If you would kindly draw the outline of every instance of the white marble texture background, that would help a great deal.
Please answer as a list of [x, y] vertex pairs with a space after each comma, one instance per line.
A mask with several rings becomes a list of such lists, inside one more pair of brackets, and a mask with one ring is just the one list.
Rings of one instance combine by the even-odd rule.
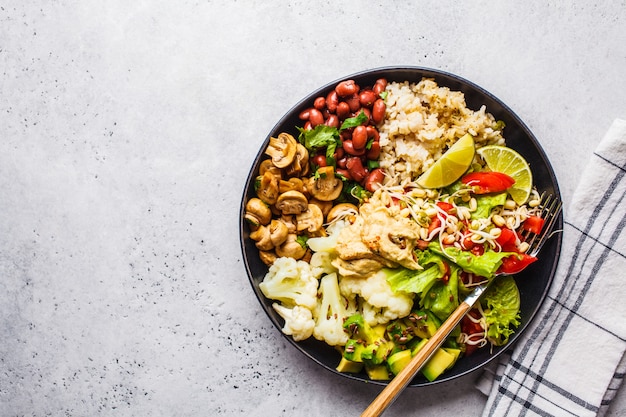
[[[49, 1], [0, 1], [0, 400], [1, 416], [232, 416], [321, 416], [358, 415], [381, 388], [346, 381], [311, 363], [283, 340], [262, 311], [245, 276], [239, 244], [238, 213], [244, 178], [267, 132], [291, 106], [316, 87], [362, 69], [396, 64], [425, 66], [453, 72], [486, 88], [512, 107], [536, 134], [553, 163], [566, 203], [571, 199], [584, 163], [614, 118], [626, 116], [626, 3], [622, 1], [526, 2], [380, 1], [267, 1], [61, 0]], [[385, 414], [391, 416], [479, 416], [486, 399], [472, 387], [477, 374], [450, 383], [407, 391]], [[626, 394], [619, 393], [609, 415], [626, 416]]]

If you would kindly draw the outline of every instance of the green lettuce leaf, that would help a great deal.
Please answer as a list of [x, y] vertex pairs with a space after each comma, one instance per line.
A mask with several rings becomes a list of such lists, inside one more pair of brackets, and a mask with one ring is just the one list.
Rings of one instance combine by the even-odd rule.
[[490, 215], [492, 210], [496, 207], [504, 205], [507, 197], [507, 192], [495, 194], [488, 194], [477, 196], [475, 196], [477, 204], [477, 209], [471, 215], [471, 219], [479, 219], [488, 218]]
[[459, 305], [458, 292], [459, 272], [459, 268], [455, 267], [452, 267], [449, 279], [447, 282], [440, 280], [436, 281], [432, 286], [422, 297], [420, 305], [429, 310], [441, 320], [445, 320]]
[[510, 335], [514, 333], [513, 327], [519, 326], [520, 322], [520, 293], [515, 281], [512, 276], [505, 276], [499, 278], [491, 284], [482, 296], [481, 301], [487, 326], [487, 338], [493, 345], [500, 346], [508, 342]]
[[496, 272], [502, 263], [502, 259], [515, 253], [512, 252], [498, 252], [488, 249], [481, 255], [476, 255], [471, 252], [462, 250], [453, 246], [442, 249], [438, 242], [430, 242], [427, 248], [436, 253], [445, 256], [450, 259], [463, 270], [474, 274], [480, 276], [488, 278], [493, 277]]

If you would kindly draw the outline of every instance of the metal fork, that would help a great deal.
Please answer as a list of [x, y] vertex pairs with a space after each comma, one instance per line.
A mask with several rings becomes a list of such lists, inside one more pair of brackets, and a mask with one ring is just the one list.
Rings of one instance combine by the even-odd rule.
[[[361, 417], [371, 417], [380, 416], [389, 405], [395, 400], [422, 367], [447, 338], [451, 332], [471, 309], [475, 303], [488, 287], [496, 278], [495, 277], [484, 283], [476, 286], [473, 291], [442, 324], [437, 331], [417, 353], [403, 370], [395, 376], [361, 415]], [[550, 236], [552, 236], [552, 230], [561, 211], [563, 205], [559, 199], [550, 194], [546, 196], [544, 192], [541, 197], [541, 212], [540, 217], [544, 219], [544, 224], [540, 234], [535, 234], [526, 231], [520, 234], [529, 245], [529, 249], [525, 252], [532, 256], [536, 256]]]

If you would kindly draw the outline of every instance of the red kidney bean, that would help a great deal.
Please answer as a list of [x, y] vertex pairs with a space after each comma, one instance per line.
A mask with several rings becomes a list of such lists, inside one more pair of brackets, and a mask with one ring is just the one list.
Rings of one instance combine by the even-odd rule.
[[314, 101], [313, 107], [316, 109], [321, 111], [325, 109], [326, 105], [326, 100], [325, 98], [320, 96], [321, 97], [317, 97]]
[[313, 128], [313, 127], [310, 121], [307, 121], [304, 125], [304, 130], [312, 130]]
[[329, 126], [337, 128], [339, 127], [339, 120], [338, 116], [334, 114], [330, 114], [326, 119], [325, 123], [328, 127]]
[[365, 180], [365, 187], [368, 191], [373, 192], [380, 187], [384, 179], [384, 174], [381, 168], [376, 168], [370, 172], [367, 176]]
[[314, 108], [310, 110], [309, 115], [309, 122], [310, 120], [312, 126], [314, 127], [316, 126], [324, 123], [324, 118], [322, 112]]
[[359, 99], [360, 103], [363, 107], [371, 107], [375, 101], [378, 97], [372, 90], [362, 90], [359, 95]]
[[354, 148], [352, 140], [343, 140], [343, 148], [346, 153], [355, 156], [360, 156], [365, 154], [366, 153], [366, 149], [365, 148], [361, 149], [358, 150]]
[[344, 119], [350, 115], [350, 106], [345, 102], [339, 102], [336, 111], [336, 113], [340, 120]]
[[366, 126], [368, 140], [371, 139], [375, 142], [379, 141], [379, 133], [377, 129], [375, 127], [371, 126]]
[[373, 143], [372, 141], [370, 148], [366, 151], [366, 156], [368, 160], [377, 160], [380, 155], [381, 151], [380, 142], [376, 141], [374, 141]]
[[343, 168], [338, 168], [334, 171], [338, 174], [343, 176], [348, 180], [353, 180], [353, 179], [350, 173], [347, 169]]
[[362, 126], [357, 126], [353, 129], [352, 136], [352, 144], [355, 150], [360, 150], [365, 148], [368, 139], [367, 134], [367, 130], [365, 126], [361, 125]]
[[372, 110], [372, 118], [375, 124], [377, 124], [381, 123], [384, 119], [386, 110], [386, 106], [385, 102], [381, 99], [377, 99], [374, 103]]
[[351, 112], [357, 112], [361, 107], [361, 105], [358, 94], [354, 94], [344, 99], [346, 100], [343, 100], [348, 104]]
[[339, 96], [344, 97], [352, 95], [358, 93], [359, 87], [354, 80], [346, 80], [339, 83], [335, 88], [335, 90]]
[[327, 162], [326, 157], [325, 155], [320, 154], [313, 157], [312, 162], [316, 165], [320, 167], [324, 167], [327, 166]]
[[372, 88], [373, 92], [375, 93], [377, 97], [384, 91], [387, 85], [387, 80], [383, 78], [377, 80]]
[[347, 156], [337, 157], [336, 162], [338, 167], [341, 168], [345, 169], [348, 157]]
[[326, 106], [328, 110], [332, 113], [335, 113], [337, 110], [337, 106], [339, 102], [339, 98], [337, 93], [335, 90], [331, 90], [333, 91], [329, 92], [326, 98]]
[[336, 148], [334, 155], [335, 160], [338, 160], [344, 157], [345, 153], [345, 152], [342, 147], [337, 147], [339, 148]]
[[365, 179], [368, 173], [366, 169], [363, 166], [360, 158], [356, 157], [348, 158], [346, 166], [351, 175], [353, 180], [359, 183]]
[[311, 108], [308, 108], [299, 113], [299, 119], [303, 120], [308, 120], [310, 115], [310, 112]]

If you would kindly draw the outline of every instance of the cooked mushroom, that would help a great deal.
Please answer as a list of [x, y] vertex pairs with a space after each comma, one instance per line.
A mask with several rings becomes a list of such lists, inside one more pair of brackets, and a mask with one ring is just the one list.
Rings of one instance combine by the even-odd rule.
[[244, 218], [253, 226], [267, 225], [270, 221], [272, 217], [272, 213], [268, 205], [258, 198], [251, 198], [246, 205], [246, 210]]
[[318, 168], [315, 180], [308, 184], [308, 190], [312, 196], [322, 201], [332, 201], [339, 197], [343, 187], [343, 182], [339, 179], [335, 177], [335, 172], [333, 166], [327, 166]]
[[264, 159], [259, 166], [259, 175], [264, 175], [266, 171], [271, 171], [276, 174], [280, 175], [280, 170], [272, 163], [271, 159]]
[[272, 243], [275, 248], [285, 242], [289, 232], [287, 225], [283, 222], [279, 220], [275, 219], [276, 220], [272, 220], [269, 226], [270, 238]]
[[309, 153], [305, 146], [297, 142], [296, 149], [296, 153], [292, 163], [288, 165], [285, 169], [285, 173], [290, 177], [296, 177], [303, 176], [307, 174], [309, 169]]
[[280, 219], [279, 220], [283, 222], [287, 227], [290, 234], [292, 233], [296, 233], [297, 231], [295, 216], [296, 215], [281, 215]]
[[358, 208], [354, 204], [348, 203], [343, 203], [333, 206], [329, 212], [326, 217], [328, 224], [340, 217], [344, 217], [348, 216], [348, 220], [352, 223], [354, 220], [354, 216], [358, 215]]
[[276, 203], [279, 194], [278, 181], [277, 177], [273, 175], [271, 171], [266, 171], [263, 175], [257, 178], [258, 183], [258, 187], [256, 191], [259, 198], [266, 203], [271, 205]]
[[262, 262], [267, 265], [270, 266], [274, 263], [277, 258], [277, 256], [274, 251], [259, 251], [259, 256]]
[[261, 226], [250, 234], [250, 238], [256, 241], [256, 247], [260, 250], [265, 251], [269, 251], [284, 243], [288, 235], [288, 229], [286, 225], [279, 220], [272, 220], [268, 226]]
[[293, 177], [286, 180], [280, 180], [279, 185], [279, 192], [282, 193], [293, 190], [301, 192], [305, 189], [304, 188], [303, 181], [299, 178]]
[[307, 209], [308, 203], [307, 199], [302, 193], [298, 191], [292, 190], [293, 191], [288, 191], [279, 195], [276, 202], [276, 208], [280, 210], [284, 214], [299, 214]]
[[298, 236], [295, 234], [289, 234], [286, 241], [281, 245], [276, 248], [276, 254], [280, 257], [290, 257], [296, 259], [301, 259], [307, 252], [306, 248], [301, 245], [298, 241]]
[[274, 165], [279, 168], [284, 168], [293, 162], [297, 149], [297, 143], [295, 139], [292, 135], [283, 132], [279, 134], [277, 138], [271, 137], [265, 153], [270, 156]]
[[255, 246], [260, 250], [268, 251], [273, 249], [274, 245], [272, 244], [269, 229], [267, 226], [261, 226], [250, 234], [250, 238], [256, 242]]
[[318, 206], [321, 210], [325, 218], [333, 207], [333, 202], [331, 201], [322, 201], [314, 198], [310, 198], [309, 200], [309, 204], [314, 204]]
[[297, 232], [302, 232], [306, 231], [310, 233], [314, 233], [320, 230], [323, 224], [324, 218], [323, 214], [321, 210], [317, 205], [313, 204], [308, 204], [307, 208], [308, 209], [297, 215], [296, 214], [297, 228]]

